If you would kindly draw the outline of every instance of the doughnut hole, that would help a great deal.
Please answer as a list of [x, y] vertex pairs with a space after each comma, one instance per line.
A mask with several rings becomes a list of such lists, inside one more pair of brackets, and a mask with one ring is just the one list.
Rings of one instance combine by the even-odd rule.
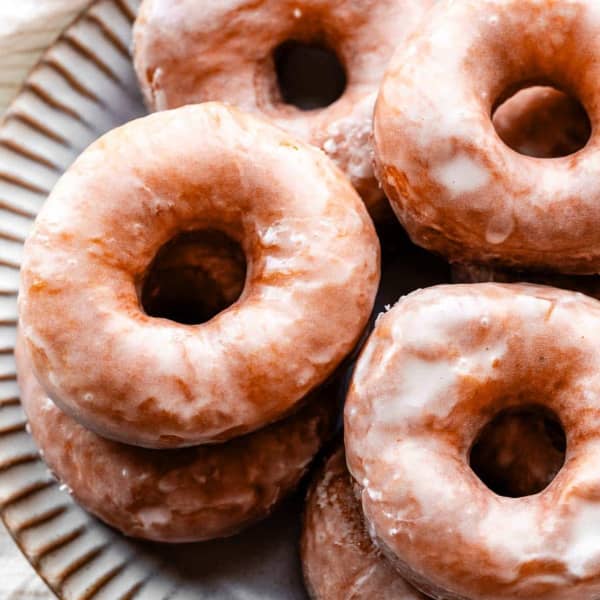
[[287, 40], [275, 48], [273, 56], [278, 89], [282, 101], [303, 110], [312, 110], [329, 106], [342, 96], [346, 87], [347, 79], [344, 67], [335, 52], [325, 45], [314, 43], [308, 43], [295, 40]]
[[570, 155], [585, 147], [591, 135], [591, 124], [587, 112], [578, 99], [553, 87], [534, 86], [521, 89], [500, 103], [493, 113], [493, 124], [500, 139], [510, 148], [523, 155], [540, 158], [556, 158]]
[[566, 445], [566, 436], [558, 417], [546, 407], [533, 404], [509, 408], [500, 412], [483, 427], [471, 448], [470, 455], [470, 466], [477, 476], [488, 488], [499, 496], [512, 497], [522, 497], [539, 493], [549, 485], [560, 470], [565, 461]]
[[206, 322], [231, 305], [239, 298], [244, 287], [246, 272], [246, 260], [241, 245], [217, 229], [181, 233], [160, 249], [147, 272], [141, 288], [141, 305], [148, 316], [163, 318], [184, 324], [198, 324]]

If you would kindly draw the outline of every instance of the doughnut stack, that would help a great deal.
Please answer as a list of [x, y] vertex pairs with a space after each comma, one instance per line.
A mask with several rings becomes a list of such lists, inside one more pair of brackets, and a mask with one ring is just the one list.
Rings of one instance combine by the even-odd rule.
[[[154, 114], [111, 131], [89, 147], [61, 179], [44, 206], [27, 241], [23, 261], [17, 358], [24, 403], [32, 430], [49, 465], [85, 507], [129, 535], [164, 541], [201, 540], [230, 534], [267, 513], [296, 485], [322, 444], [332, 434], [336, 419], [335, 371], [360, 338], [368, 320], [379, 278], [379, 248], [374, 228], [361, 200], [342, 174], [320, 152], [263, 121], [220, 104], [206, 103]], [[231, 298], [233, 283], [244, 289], [232, 305], [205, 322], [188, 324], [152, 313], [171, 290], [179, 261], [185, 265], [181, 287], [202, 277]], [[240, 282], [240, 260], [214, 232], [215, 228], [242, 249], [247, 263], [245, 278]]]
[[[590, 600], [600, 598], [600, 308], [600, 163], [595, 127], [600, 116], [600, 5], [594, 0], [233, 0], [226, 2], [143, 0], [134, 29], [134, 66], [150, 115], [109, 132], [86, 149], [57, 184], [40, 213], [25, 246], [19, 302], [20, 322], [16, 353], [22, 397], [33, 434], [51, 468], [84, 507], [127, 535], [171, 543], [228, 536], [270, 513], [300, 483], [316, 455], [335, 434], [344, 391], [344, 431], [315, 476], [307, 496], [300, 548], [307, 590], [313, 599]], [[446, 260], [454, 282], [411, 292], [371, 320], [380, 276], [380, 236], [402, 238], [402, 227], [416, 245]], [[321, 83], [326, 99], [294, 95], [312, 76], [298, 59], [298, 48], [322, 64], [332, 52], [341, 64]], [[401, 260], [411, 252], [402, 242], [392, 245]]]

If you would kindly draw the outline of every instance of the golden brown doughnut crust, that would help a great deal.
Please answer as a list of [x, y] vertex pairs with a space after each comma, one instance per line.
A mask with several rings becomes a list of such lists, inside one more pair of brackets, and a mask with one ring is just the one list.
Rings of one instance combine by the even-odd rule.
[[[268, 123], [216, 102], [155, 113], [114, 130], [94, 142], [60, 179], [40, 213], [25, 246], [19, 302], [21, 334], [40, 383], [60, 408], [90, 429], [117, 441], [150, 447], [178, 447], [225, 440], [266, 425], [288, 413], [313, 389], [325, 381], [357, 343], [369, 319], [379, 279], [379, 244], [374, 228], [361, 200], [340, 171], [318, 149], [297, 141]], [[239, 300], [206, 323], [192, 326], [149, 316], [140, 308], [139, 292], [148, 268], [160, 248], [181, 232], [217, 228], [241, 244], [248, 259], [246, 285]]]
[[[595, 57], [600, 53], [598, 3], [588, 0], [557, 1], [551, 0], [439, 0], [408, 41], [399, 48], [387, 69], [377, 101], [374, 122], [377, 173], [393, 208], [415, 243], [441, 254], [453, 262], [492, 262], [512, 267], [534, 268], [584, 274], [600, 272], [600, 160], [600, 138], [597, 134], [599, 64]], [[549, 160], [527, 157], [510, 150], [496, 134], [490, 116], [496, 103], [525, 82], [550, 82], [578, 98], [587, 109], [594, 130], [587, 146], [575, 155]]]
[[[362, 508], [378, 544], [402, 575], [425, 593], [446, 600], [505, 600], [519, 598], [554, 600], [592, 599], [600, 595], [600, 499], [599, 442], [600, 406], [600, 302], [581, 294], [542, 286], [494, 283], [436, 286], [407, 295], [380, 318], [356, 365], [345, 407], [345, 443], [349, 470], [360, 487]], [[567, 438], [566, 462], [550, 485], [539, 494], [515, 498], [497, 496], [481, 482], [469, 465], [469, 450], [483, 427], [502, 409], [533, 404], [542, 405], [558, 416]]]
[[[347, 0], [332, 2], [328, 0], [229, 0], [208, 3], [195, 0], [144, 0], [134, 27], [134, 62], [140, 85], [149, 106], [156, 111], [209, 100], [226, 101], [248, 111], [261, 113], [297, 137], [321, 147], [348, 176], [374, 217], [386, 214], [387, 202], [373, 175], [371, 138], [373, 105], [384, 69], [396, 46], [410, 33], [432, 4], [433, 0]], [[328, 107], [307, 111], [283, 103], [277, 84], [272, 51], [289, 39], [323, 44], [335, 51], [346, 70], [347, 86], [342, 96]]]
[[366, 530], [346, 465], [343, 447], [339, 447], [329, 458], [324, 466], [315, 478], [307, 497], [301, 543], [302, 564], [307, 588], [312, 600], [425, 600], [424, 596], [404, 581], [376, 548]]
[[252, 523], [267, 516], [297, 485], [324, 441], [332, 434], [337, 418], [337, 404], [333, 386], [325, 387], [312, 394], [306, 406], [292, 416], [258, 431], [223, 444], [175, 450], [153, 450], [134, 447], [107, 440], [84, 428], [59, 409], [46, 395], [36, 379], [20, 342], [16, 350], [21, 397], [33, 435], [48, 465], [83, 507], [128, 536], [167, 542], [197, 541], [232, 535]]

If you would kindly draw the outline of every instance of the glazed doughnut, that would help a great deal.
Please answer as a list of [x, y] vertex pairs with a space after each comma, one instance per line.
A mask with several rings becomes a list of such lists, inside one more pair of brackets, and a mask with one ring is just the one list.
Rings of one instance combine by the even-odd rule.
[[555, 273], [547, 273], [514, 271], [488, 266], [458, 263], [451, 266], [452, 282], [460, 283], [500, 282], [507, 283], [526, 282], [551, 286], [580, 292], [600, 300], [600, 277], [596, 275], [567, 275]]
[[555, 158], [572, 154], [584, 147], [591, 133], [589, 120], [584, 108], [574, 99], [565, 93], [550, 87], [535, 86], [520, 91], [497, 108], [493, 116], [493, 123], [497, 133], [504, 143], [521, 154], [541, 158]]
[[[349, 177], [373, 216], [378, 218], [385, 214], [388, 205], [373, 175], [371, 136], [373, 106], [384, 69], [397, 44], [413, 30], [435, 0], [345, 0], [334, 2], [327, 0], [239, 0], [212, 3], [210, 8], [193, 0], [143, 0], [134, 28], [134, 63], [139, 82], [148, 106], [155, 111], [210, 100], [227, 101], [247, 111], [261, 113], [297, 137], [321, 147]], [[333, 50], [344, 67], [347, 83], [341, 96], [330, 105], [319, 109], [303, 110], [285, 101], [278, 86], [274, 56], [277, 48], [289, 41], [312, 44]]]
[[[358, 361], [345, 407], [345, 441], [349, 470], [360, 488], [361, 505], [372, 536], [401, 575], [431, 597], [447, 600], [493, 600], [521, 598], [552, 600], [595, 598], [600, 594], [600, 549], [597, 524], [600, 513], [599, 435], [600, 411], [600, 353], [596, 334], [600, 325], [600, 303], [584, 295], [542, 286], [510, 284], [441, 285], [407, 295], [381, 316]], [[497, 495], [481, 481], [470, 466], [469, 454], [483, 427], [504, 410], [536, 406], [555, 416], [564, 431], [567, 442], [565, 465], [541, 493], [516, 498]]]
[[[310, 391], [325, 381], [357, 343], [369, 318], [379, 278], [379, 247], [374, 228], [361, 200], [340, 171], [316, 148], [298, 142], [282, 131], [254, 117], [214, 102], [149, 115], [112, 131], [91, 145], [60, 179], [40, 213], [25, 245], [19, 302], [21, 333], [38, 380], [57, 405], [86, 427], [116, 441], [150, 447], [178, 447], [225, 440], [256, 429], [287, 415]], [[140, 306], [140, 293], [149, 266], [162, 247], [183, 232], [216, 228], [240, 244], [248, 260], [246, 280], [240, 299], [206, 323], [189, 325], [150, 316]]]
[[[374, 119], [376, 171], [393, 208], [414, 242], [455, 262], [496, 263], [511, 267], [532, 268], [584, 274], [600, 272], [600, 186], [600, 145], [595, 126], [598, 119], [600, 63], [593, 58], [600, 54], [600, 39], [596, 34], [600, 17], [596, 3], [589, 0], [556, 1], [544, 0], [440, 0], [390, 62], [378, 98]], [[579, 100], [586, 108], [594, 130], [586, 146], [574, 155], [548, 160], [527, 157], [514, 152], [504, 144], [495, 131], [490, 115], [523, 82], [549, 83]]]
[[288, 493], [294, 489], [323, 443], [332, 434], [337, 418], [337, 404], [332, 386], [315, 391], [306, 405], [293, 416], [258, 431], [223, 444], [175, 450], [155, 450], [134, 447], [107, 440], [84, 428], [58, 408], [46, 395], [33, 374], [30, 364], [19, 341], [16, 352], [21, 397], [33, 435], [48, 465], [83, 507], [128, 536], [168, 542], [197, 541], [232, 535], [251, 523], [268, 515]]
[[301, 543], [301, 556], [306, 585], [312, 600], [348, 600], [352, 599], [395, 600], [425, 600], [424, 596], [402, 579], [376, 548], [368, 536], [345, 462], [343, 448], [338, 448], [327, 461], [324, 467], [314, 480], [307, 497]]

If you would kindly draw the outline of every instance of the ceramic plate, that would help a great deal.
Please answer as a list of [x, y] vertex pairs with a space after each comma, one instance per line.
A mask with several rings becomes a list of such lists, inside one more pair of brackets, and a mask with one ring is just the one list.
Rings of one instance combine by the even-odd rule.
[[[297, 553], [302, 493], [291, 499], [270, 518], [234, 538], [205, 543], [170, 546], [129, 540], [100, 523], [80, 508], [46, 468], [27, 430], [26, 419], [20, 405], [13, 354], [17, 316], [16, 305], [19, 267], [25, 238], [37, 213], [57, 179], [87, 145], [104, 132], [146, 112], [138, 92], [129, 53], [132, 26], [139, 0], [98, 0], [78, 18], [43, 56], [10, 106], [0, 127], [0, 514], [18, 546], [53, 591], [64, 600], [85, 600], [217, 598], [236, 600], [305, 599]], [[413, 248], [393, 241], [395, 259], [386, 262], [387, 283], [379, 297], [378, 307], [391, 303], [409, 289], [446, 279], [445, 268]], [[430, 261], [428, 265], [414, 269], [416, 261]]]

